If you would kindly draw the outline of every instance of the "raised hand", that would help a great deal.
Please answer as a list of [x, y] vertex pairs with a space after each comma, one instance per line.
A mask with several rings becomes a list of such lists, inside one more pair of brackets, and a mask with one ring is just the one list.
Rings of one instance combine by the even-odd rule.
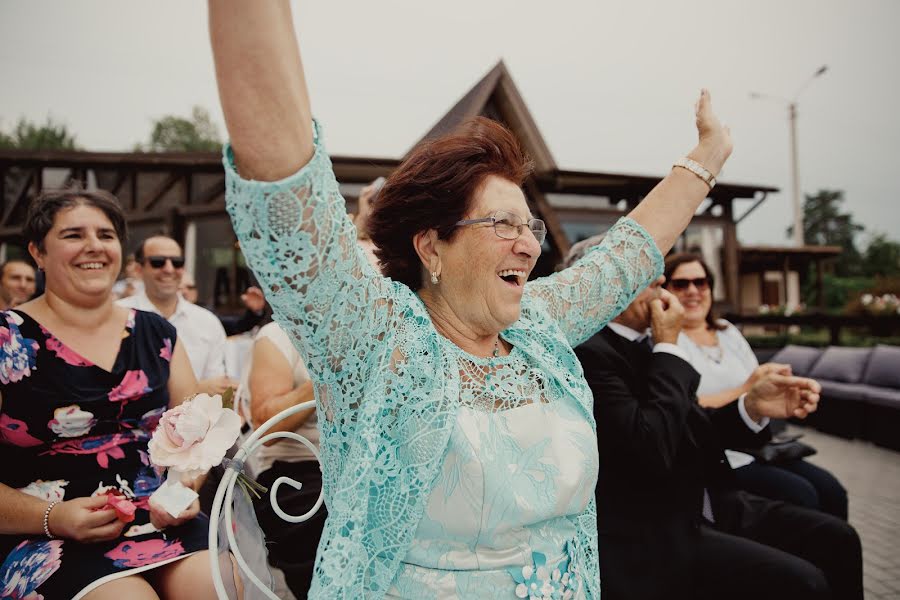
[[699, 162], [715, 176], [719, 174], [725, 162], [731, 154], [733, 147], [730, 130], [727, 126], [723, 126], [716, 114], [713, 112], [709, 90], [703, 89], [695, 107], [696, 128], [698, 132], [699, 142], [698, 147], [688, 155]]
[[60, 538], [72, 539], [84, 543], [100, 542], [115, 539], [120, 535], [126, 523], [117, 518], [116, 510], [107, 506], [108, 497], [104, 494], [96, 496], [75, 498], [58, 504], [51, 510], [48, 521], [48, 528], [53, 535]]
[[245, 307], [255, 313], [258, 313], [264, 309], [266, 302], [263, 292], [259, 287], [252, 286], [247, 288], [240, 298]]

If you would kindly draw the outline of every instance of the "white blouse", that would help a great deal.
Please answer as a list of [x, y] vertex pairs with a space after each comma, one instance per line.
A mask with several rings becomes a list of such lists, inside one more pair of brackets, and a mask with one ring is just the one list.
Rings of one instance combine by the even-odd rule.
[[727, 327], [723, 330], [715, 332], [718, 342], [717, 346], [700, 346], [684, 333], [680, 333], [677, 344], [689, 355], [691, 365], [702, 375], [697, 394], [701, 395], [715, 393], [742, 385], [759, 364], [748, 342], [734, 325], [724, 320], [719, 321]]

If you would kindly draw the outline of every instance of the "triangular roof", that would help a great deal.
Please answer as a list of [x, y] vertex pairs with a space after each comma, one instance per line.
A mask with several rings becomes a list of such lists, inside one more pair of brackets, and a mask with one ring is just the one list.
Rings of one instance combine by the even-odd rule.
[[548, 147], [540, 133], [534, 120], [502, 59], [448, 111], [416, 145], [422, 142], [448, 133], [470, 118], [478, 116], [485, 116], [501, 122], [511, 130], [522, 143], [527, 154], [534, 160], [536, 174], [554, 171], [557, 167]]

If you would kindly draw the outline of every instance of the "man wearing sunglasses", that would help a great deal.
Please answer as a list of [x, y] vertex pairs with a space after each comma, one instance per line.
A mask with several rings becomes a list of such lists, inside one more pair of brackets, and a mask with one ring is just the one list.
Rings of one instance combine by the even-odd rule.
[[121, 305], [159, 314], [175, 326], [179, 337], [185, 348], [198, 382], [199, 390], [211, 394], [220, 394], [230, 387], [236, 387], [237, 383], [226, 376], [225, 350], [226, 333], [219, 319], [210, 311], [185, 300], [178, 291], [183, 278], [185, 261], [181, 247], [174, 239], [163, 236], [154, 236], [144, 240], [138, 247], [135, 253], [137, 273], [144, 285], [143, 292], [118, 300]]

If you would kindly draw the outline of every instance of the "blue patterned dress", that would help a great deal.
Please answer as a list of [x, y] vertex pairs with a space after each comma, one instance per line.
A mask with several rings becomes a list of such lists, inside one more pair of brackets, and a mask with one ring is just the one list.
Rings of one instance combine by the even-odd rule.
[[316, 126], [315, 155], [298, 173], [278, 182], [242, 180], [226, 147], [226, 201], [243, 253], [264, 289], [276, 320], [291, 337], [314, 380], [328, 516], [319, 546], [310, 598], [435, 598], [447, 594], [473, 598], [509, 598], [535, 596], [543, 587], [552, 597], [600, 598], [594, 495], [597, 467], [596, 442], [591, 393], [572, 349], [606, 324], [662, 271], [662, 258], [651, 237], [635, 221], [623, 219], [571, 269], [526, 284], [520, 319], [500, 334], [513, 348], [511, 356], [488, 361], [467, 355], [438, 333], [422, 300], [409, 287], [378, 275], [360, 249]]
[[207, 547], [208, 520], [204, 515], [177, 528], [158, 531], [150, 524], [146, 501], [161, 483], [158, 472], [150, 465], [146, 445], [168, 403], [169, 362], [176, 339], [175, 329], [159, 315], [132, 310], [127, 320], [118, 355], [110, 372], [82, 357], [24, 312], [12, 310], [0, 313], [0, 483], [50, 502], [113, 492], [130, 498], [137, 507], [134, 521], [126, 525], [120, 537], [109, 542], [83, 543], [68, 539], [49, 539], [42, 535], [0, 535], [0, 599], [77, 599], [106, 581], [151, 569]]

